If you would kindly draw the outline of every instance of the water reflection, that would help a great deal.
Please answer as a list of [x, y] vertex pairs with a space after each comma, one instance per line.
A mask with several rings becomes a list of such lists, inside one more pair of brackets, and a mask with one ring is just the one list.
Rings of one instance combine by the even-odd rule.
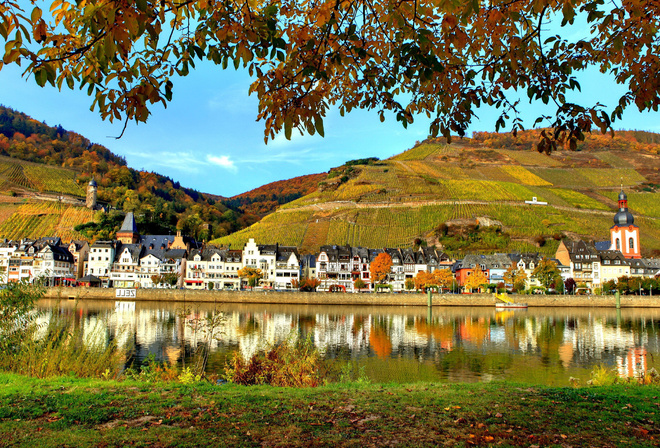
[[[310, 337], [326, 357], [361, 368], [374, 381], [412, 382], [417, 380], [463, 382], [504, 379], [542, 384], [566, 385], [570, 376], [587, 379], [594, 366], [600, 364], [615, 368], [624, 376], [637, 376], [648, 368], [657, 367], [659, 309], [625, 309], [618, 312], [612, 309], [531, 308], [527, 310], [497, 312], [493, 309], [460, 307], [434, 308], [430, 319], [426, 307], [373, 307], [163, 303], [156, 302], [68, 301], [43, 300], [39, 305], [46, 311], [44, 319], [66, 316], [87, 335], [100, 345], [114, 339], [121, 344], [134, 346], [138, 361], [153, 353], [157, 360], [179, 363], [188, 359], [199, 343], [210, 344], [209, 370], [221, 370], [228, 355], [237, 350], [247, 357], [264, 347], [291, 338]], [[217, 321], [216, 337], [208, 338], [191, 324], [223, 312], [224, 319]], [[98, 325], [103, 325], [106, 331], [98, 332]]]

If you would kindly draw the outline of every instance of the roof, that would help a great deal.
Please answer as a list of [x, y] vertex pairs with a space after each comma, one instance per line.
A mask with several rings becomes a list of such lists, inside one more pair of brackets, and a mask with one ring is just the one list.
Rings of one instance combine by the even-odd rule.
[[93, 283], [101, 283], [101, 279], [93, 275], [87, 275], [77, 280], [78, 282]]
[[137, 234], [138, 233], [135, 221], [133, 212], [128, 212], [119, 231], [119, 233], [121, 233], [128, 232]]
[[148, 249], [167, 249], [174, 240], [175, 237], [172, 235], [141, 235], [139, 239], [138, 243], [144, 245]]
[[609, 250], [611, 245], [611, 242], [609, 241], [601, 241], [599, 242], [595, 242], [594, 245], [596, 249], [596, 250], [600, 251]]
[[122, 254], [127, 250], [129, 251], [131, 258], [133, 262], [137, 262], [141, 258], [141, 254], [144, 250], [144, 246], [140, 244], [122, 244], [120, 248], [117, 251], [115, 255], [115, 262], [119, 262]]

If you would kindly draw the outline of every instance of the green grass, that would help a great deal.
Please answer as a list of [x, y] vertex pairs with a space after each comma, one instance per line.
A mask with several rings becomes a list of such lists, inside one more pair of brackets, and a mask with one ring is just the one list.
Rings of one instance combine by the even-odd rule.
[[654, 446], [660, 434], [657, 424], [658, 387], [611, 386], [576, 388], [554, 388], [505, 383], [449, 384], [423, 383], [392, 385], [350, 383], [304, 389], [224, 385], [124, 382], [62, 378], [39, 380], [0, 373], [0, 435], [5, 446], [26, 447], [95, 446], [356, 446], [526, 446]]

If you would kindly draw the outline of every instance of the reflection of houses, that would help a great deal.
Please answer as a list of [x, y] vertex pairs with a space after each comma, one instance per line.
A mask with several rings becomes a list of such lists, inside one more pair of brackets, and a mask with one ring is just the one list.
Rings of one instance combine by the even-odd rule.
[[647, 373], [647, 351], [645, 347], [635, 347], [628, 350], [625, 356], [617, 356], [616, 363], [617, 361], [617, 371], [620, 376], [626, 378], [639, 378]]

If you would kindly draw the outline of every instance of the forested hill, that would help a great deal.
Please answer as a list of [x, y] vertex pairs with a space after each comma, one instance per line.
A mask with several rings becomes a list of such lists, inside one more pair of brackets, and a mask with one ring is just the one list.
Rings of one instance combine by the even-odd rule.
[[245, 213], [253, 214], [264, 216], [272, 212], [280, 205], [290, 202], [317, 190], [319, 183], [327, 178], [327, 173], [320, 173], [301, 176], [286, 180], [273, 182], [225, 200], [224, 203], [234, 209], [237, 209]]
[[[81, 232], [90, 239], [112, 237], [121, 220], [121, 212], [134, 211], [140, 233], [175, 233], [177, 229], [200, 240], [208, 240], [226, 235], [246, 227], [260, 219], [257, 213], [262, 214], [273, 209], [272, 202], [283, 203], [288, 198], [297, 198], [314, 190], [313, 181], [300, 183], [301, 192], [296, 189], [297, 181], [293, 180], [291, 186], [279, 185], [278, 191], [286, 191], [285, 197], [264, 196], [247, 200], [230, 200], [183, 187], [175, 180], [157, 173], [136, 170], [127, 166], [124, 158], [76, 133], [64, 129], [60, 126], [52, 127], [4, 106], [0, 106], [0, 156], [5, 156], [0, 162], [0, 196], [34, 197], [35, 193], [41, 192], [83, 196], [87, 184], [93, 177], [98, 183], [99, 201], [119, 211], [97, 220], [96, 225], [87, 225]], [[36, 164], [52, 165], [49, 174], [53, 179], [47, 182], [30, 173], [36, 172]], [[268, 203], [264, 208], [258, 204], [263, 199]], [[248, 201], [252, 207], [244, 207]]]

